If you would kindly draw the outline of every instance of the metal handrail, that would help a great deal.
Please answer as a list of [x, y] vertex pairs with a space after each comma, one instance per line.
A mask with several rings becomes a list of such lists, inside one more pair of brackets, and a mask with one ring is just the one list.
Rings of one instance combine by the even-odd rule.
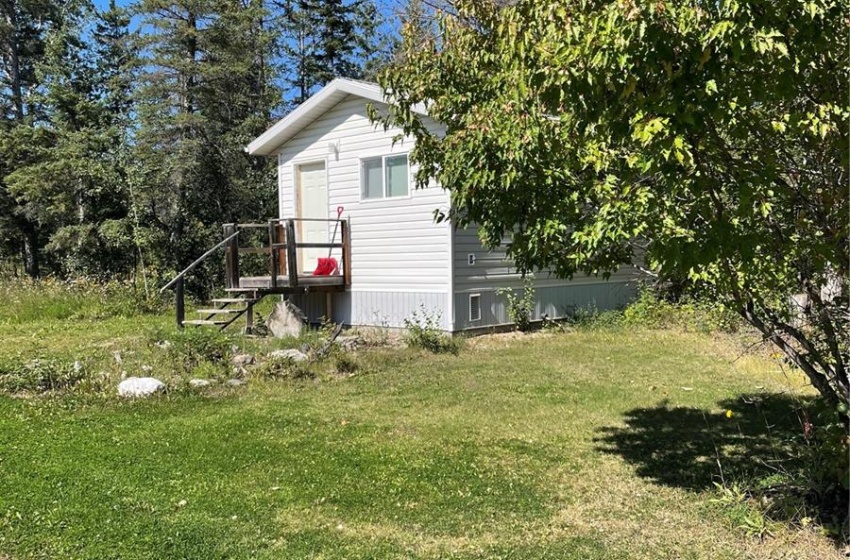
[[160, 294], [175, 284], [189, 272], [191, 271], [213, 253], [238, 235], [239, 231], [237, 231], [227, 237], [212, 248], [210, 249], [188, 266], [160, 290]]

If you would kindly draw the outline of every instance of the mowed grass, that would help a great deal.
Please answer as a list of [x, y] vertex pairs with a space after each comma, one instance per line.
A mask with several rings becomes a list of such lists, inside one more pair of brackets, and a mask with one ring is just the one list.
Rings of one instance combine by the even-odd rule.
[[[752, 475], [783, 452], [783, 442], [799, 426], [791, 406], [808, 394], [801, 379], [786, 376], [775, 363], [758, 357], [737, 358], [733, 346], [706, 336], [665, 331], [612, 329], [525, 336], [495, 336], [471, 340], [457, 357], [397, 349], [359, 351], [360, 373], [352, 377], [294, 381], [251, 380], [248, 386], [199, 394], [177, 392], [145, 401], [121, 401], [111, 393], [97, 397], [0, 397], [0, 558], [529, 558], [609, 559], [614, 558], [839, 558], [833, 543], [813, 530], [773, 523], [765, 540], [746, 535], [713, 499], [721, 465], [726, 482]], [[104, 360], [117, 349], [145, 354], [151, 330], [167, 328], [169, 317], [143, 316], [132, 318], [0, 325], [1, 354], [93, 354]]]

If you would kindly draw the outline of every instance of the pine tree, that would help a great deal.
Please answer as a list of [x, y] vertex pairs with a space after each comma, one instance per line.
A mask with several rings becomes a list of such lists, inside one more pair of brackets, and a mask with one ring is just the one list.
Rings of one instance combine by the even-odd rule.
[[272, 37], [263, 3], [258, 0], [239, 2], [223, 0], [143, 0], [138, 7], [143, 19], [143, 52], [137, 96], [139, 124], [134, 151], [137, 208], [140, 221], [146, 225], [144, 241], [157, 266], [165, 272], [179, 270], [221, 236], [221, 223], [270, 216], [266, 202], [273, 200], [274, 184], [270, 162], [249, 158], [243, 151], [248, 142], [265, 129], [281, 94], [272, 86]]
[[18, 127], [15, 139], [26, 151], [26, 158], [19, 159], [20, 165], [5, 178], [10, 192], [27, 218], [39, 224], [51, 270], [67, 274], [105, 275], [122, 271], [128, 267], [126, 224], [126, 203], [120, 166], [121, 135], [117, 126], [123, 117], [111, 114], [113, 110], [127, 112], [127, 107], [117, 108], [108, 94], [109, 85], [103, 73], [104, 64], [98, 64], [97, 50], [84, 37], [94, 14], [89, 4], [80, 3], [76, 12], [67, 11], [62, 25], [45, 35], [44, 54], [35, 64], [39, 88], [31, 95], [41, 109], [41, 117], [30, 126]]
[[373, 0], [279, 0], [275, 2], [281, 22], [283, 44], [281, 49], [287, 67], [291, 68], [286, 84], [295, 89], [294, 104], [300, 104], [315, 91], [316, 87], [324, 85], [336, 77], [363, 78], [372, 58], [379, 52], [378, 23], [378, 11]]
[[106, 105], [109, 122], [123, 128], [127, 127], [131, 118], [132, 104], [132, 88], [135, 54], [132, 47], [134, 36], [130, 31], [130, 15], [129, 10], [117, 6], [116, 0], [110, 0], [108, 8], [102, 12], [98, 12], [93, 32], [94, 46], [97, 61], [95, 70], [99, 95]]
[[18, 255], [28, 276], [37, 277], [40, 273], [40, 240], [38, 224], [8, 190], [8, 176], [31, 157], [24, 145], [27, 129], [41, 118], [41, 109], [33, 96], [39, 86], [35, 63], [44, 55], [46, 36], [53, 30], [61, 27], [66, 16], [76, 12], [78, 3], [72, 0], [62, 1], [40, 0], [0, 0], [0, 62], [3, 66], [0, 76], [0, 233], [2, 241], [2, 251], [8, 255]]

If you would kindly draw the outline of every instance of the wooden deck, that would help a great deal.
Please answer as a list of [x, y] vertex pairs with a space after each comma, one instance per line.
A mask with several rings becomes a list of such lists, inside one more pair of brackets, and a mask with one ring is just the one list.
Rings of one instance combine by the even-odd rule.
[[[307, 290], [343, 291], [345, 288], [345, 279], [342, 275], [328, 276], [298, 275], [297, 287]], [[252, 288], [264, 291], [279, 291], [282, 293], [293, 291], [291, 289], [289, 276], [278, 275], [275, 284], [273, 285], [271, 276], [252, 276], [239, 278], [239, 288]]]
[[[175, 288], [177, 326], [192, 325], [211, 325], [224, 329], [241, 316], [246, 316], [246, 332], [250, 332], [253, 325], [253, 306], [266, 295], [303, 293], [308, 291], [327, 292], [345, 291], [351, 282], [350, 245], [348, 221], [341, 219], [291, 218], [287, 219], [272, 219], [265, 223], [224, 224], [224, 239], [203, 254], [161, 289]], [[184, 277], [207, 258], [223, 248], [225, 255], [225, 289], [233, 297], [213, 299], [208, 305], [196, 310], [201, 319], [186, 321], [184, 285]], [[303, 222], [318, 222], [329, 223], [328, 232], [334, 231], [331, 240], [300, 240]], [[260, 255], [266, 260], [264, 266], [250, 266], [252, 273], [268, 271], [266, 276], [242, 276], [240, 255]], [[314, 275], [304, 271], [316, 268], [323, 257], [314, 253], [318, 250], [333, 262], [334, 275]], [[327, 297], [329, 317], [331, 297]]]

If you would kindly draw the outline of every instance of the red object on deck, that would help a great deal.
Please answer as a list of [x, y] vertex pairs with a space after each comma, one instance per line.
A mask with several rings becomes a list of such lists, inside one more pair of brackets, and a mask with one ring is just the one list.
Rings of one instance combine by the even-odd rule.
[[313, 273], [314, 276], [326, 276], [337, 275], [339, 274], [338, 263], [335, 258], [327, 257], [319, 257], [317, 266]]

